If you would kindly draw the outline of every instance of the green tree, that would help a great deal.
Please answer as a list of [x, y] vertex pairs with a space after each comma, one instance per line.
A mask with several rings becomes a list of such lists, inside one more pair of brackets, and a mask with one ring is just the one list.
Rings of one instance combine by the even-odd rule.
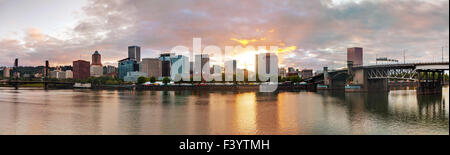
[[163, 80], [164, 85], [168, 85], [166, 84], [170, 83], [171, 80], [167, 77], [166, 76]]
[[109, 80], [107, 80], [105, 84], [108, 85], [117, 85], [120, 83], [118, 81], [111, 79]]
[[155, 83], [156, 82], [156, 78], [154, 77], [152, 77], [148, 80], [152, 83]]
[[137, 84], [142, 84], [146, 82], [146, 77], [141, 76], [141, 78], [140, 76], [137, 80]]

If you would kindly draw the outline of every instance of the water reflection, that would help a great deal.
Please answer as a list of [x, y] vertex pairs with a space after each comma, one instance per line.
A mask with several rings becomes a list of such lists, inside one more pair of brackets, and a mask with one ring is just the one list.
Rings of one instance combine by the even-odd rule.
[[313, 93], [309, 92], [279, 92], [275, 93], [182, 91], [177, 92], [163, 91], [102, 91], [80, 90], [55, 90], [51, 91], [35, 90], [14, 90], [0, 88], [0, 134], [177, 134], [279, 134], [448, 134], [449, 125], [448, 118], [448, 88], [444, 89], [443, 95], [421, 96], [416, 95], [414, 90], [400, 90], [387, 93], [360, 93], [324, 92]]

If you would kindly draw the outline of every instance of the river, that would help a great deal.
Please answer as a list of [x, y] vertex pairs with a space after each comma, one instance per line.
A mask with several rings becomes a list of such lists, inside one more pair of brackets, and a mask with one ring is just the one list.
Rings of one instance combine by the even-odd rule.
[[8, 88], [0, 88], [0, 134], [38, 135], [42, 134], [49, 135], [57, 134], [72, 135], [87, 134], [126, 135], [130, 134], [135, 135], [330, 135], [364, 135], [368, 134], [382, 135], [437, 134], [449, 135], [449, 90], [447, 86], [443, 91], [443, 95], [417, 96], [414, 90], [399, 90], [386, 93], [352, 93], [348, 94], [337, 92], [283, 92], [273, 93], [209, 91], [184, 91], [180, 92], [148, 91], [80, 90], [55, 90], [27, 89], [16, 90]]

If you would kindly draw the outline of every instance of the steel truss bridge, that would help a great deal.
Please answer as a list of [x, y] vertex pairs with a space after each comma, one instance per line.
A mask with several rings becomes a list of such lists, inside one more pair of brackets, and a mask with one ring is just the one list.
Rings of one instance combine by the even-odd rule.
[[449, 70], [449, 62], [435, 62], [433, 63], [421, 63], [399, 64], [377, 65], [372, 66], [368, 66], [354, 67], [354, 69], [363, 69], [366, 71], [368, 80], [383, 79], [387, 79], [406, 80], [415, 81], [420, 80], [420, 74], [428, 71], [429, 72], [442, 72], [446, 70]]

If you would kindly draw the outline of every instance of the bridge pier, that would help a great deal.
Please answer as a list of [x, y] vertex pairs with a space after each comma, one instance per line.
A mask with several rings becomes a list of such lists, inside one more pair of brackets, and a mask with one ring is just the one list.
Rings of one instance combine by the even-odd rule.
[[369, 79], [368, 72], [370, 72], [366, 69], [357, 69], [351, 72], [353, 72], [353, 79], [352, 83], [345, 88], [345, 92], [350, 92], [348, 93], [355, 92], [389, 92], [390, 90], [388, 84], [388, 80], [386, 79]]
[[320, 90], [343, 90], [347, 81], [348, 75], [346, 72], [342, 72], [336, 73], [337, 72], [330, 74], [328, 71], [328, 67], [324, 67], [323, 79], [323, 85], [321, 84], [317, 86], [317, 89]]
[[418, 95], [440, 94], [442, 93], [442, 82], [444, 75], [444, 71], [440, 70], [419, 70], [418, 73], [419, 74], [418, 77], [417, 88], [416, 90]]

